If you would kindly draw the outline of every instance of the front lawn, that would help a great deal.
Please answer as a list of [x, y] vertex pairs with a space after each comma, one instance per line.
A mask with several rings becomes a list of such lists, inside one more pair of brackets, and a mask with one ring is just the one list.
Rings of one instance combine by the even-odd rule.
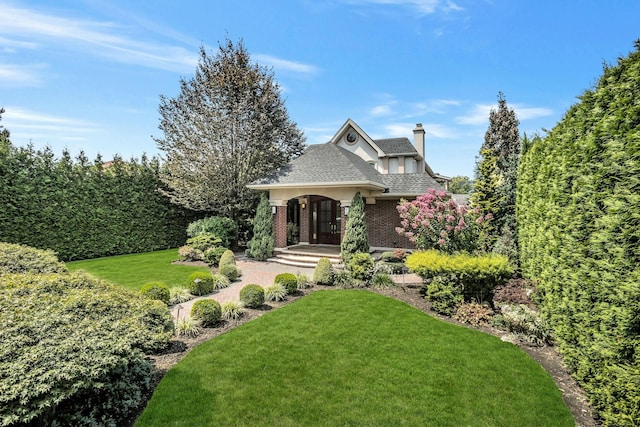
[[289, 426], [310, 425], [529, 426], [574, 426], [574, 421], [551, 377], [531, 358], [515, 346], [480, 332], [442, 322], [402, 302], [365, 291], [349, 290], [319, 291], [243, 325], [197, 347], [166, 374], [136, 426], [181, 425], [268, 425]]
[[73, 271], [82, 269], [99, 278], [132, 290], [138, 290], [146, 283], [153, 281], [160, 281], [170, 286], [186, 286], [188, 276], [195, 271], [208, 271], [208, 267], [201, 267], [171, 264], [179, 258], [177, 249], [169, 249], [155, 252], [107, 257], [90, 260], [76, 261], [66, 263], [67, 267]]

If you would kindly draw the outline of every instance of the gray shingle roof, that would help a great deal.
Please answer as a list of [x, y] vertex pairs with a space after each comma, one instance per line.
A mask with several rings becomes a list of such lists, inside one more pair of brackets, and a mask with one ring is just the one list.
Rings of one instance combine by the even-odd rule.
[[351, 183], [363, 183], [367, 182], [384, 189], [382, 175], [369, 164], [357, 155], [332, 143], [324, 144], [310, 145], [304, 153], [299, 157], [265, 177], [255, 181], [250, 185], [295, 185]]
[[384, 196], [392, 196], [405, 197], [416, 196], [427, 192], [431, 188], [444, 191], [444, 188], [427, 173], [414, 173], [412, 174], [385, 174], [381, 175], [386, 188], [388, 188], [388, 192]]
[[418, 154], [413, 144], [406, 138], [398, 138], [382, 139], [374, 140], [374, 142], [385, 154], [389, 156], [397, 154], [415, 153]]

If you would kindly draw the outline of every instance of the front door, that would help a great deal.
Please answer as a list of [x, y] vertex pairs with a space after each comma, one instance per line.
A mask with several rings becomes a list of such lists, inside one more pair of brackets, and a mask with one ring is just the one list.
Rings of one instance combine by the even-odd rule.
[[341, 221], [341, 217], [340, 202], [338, 201], [326, 198], [318, 198], [312, 202], [312, 232], [314, 243], [336, 245], [340, 245]]

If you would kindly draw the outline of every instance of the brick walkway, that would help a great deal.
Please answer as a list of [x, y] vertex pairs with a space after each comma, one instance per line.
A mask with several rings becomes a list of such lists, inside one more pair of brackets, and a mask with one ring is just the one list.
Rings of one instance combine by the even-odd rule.
[[[229, 301], [239, 301], [239, 292], [247, 284], [256, 284], [266, 287], [272, 285], [276, 276], [281, 273], [287, 272], [295, 274], [306, 274], [311, 280], [313, 277], [314, 269], [284, 265], [274, 262], [262, 262], [250, 260], [242, 258], [237, 258], [236, 263], [242, 274], [238, 281], [234, 282], [228, 287], [205, 296], [196, 298], [173, 307], [170, 311], [175, 318], [182, 318], [188, 315], [194, 302], [201, 299], [212, 299], [221, 303]], [[395, 283], [420, 283], [421, 279], [417, 276], [413, 274], [408, 274], [404, 276], [398, 275], [393, 276]]]

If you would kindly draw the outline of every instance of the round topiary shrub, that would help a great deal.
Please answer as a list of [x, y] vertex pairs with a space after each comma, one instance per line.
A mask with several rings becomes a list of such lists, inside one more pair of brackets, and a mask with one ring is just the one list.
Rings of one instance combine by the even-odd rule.
[[197, 300], [193, 305], [190, 313], [191, 317], [200, 321], [202, 326], [212, 326], [221, 320], [222, 312], [221, 305], [217, 301], [210, 299]]
[[235, 281], [241, 274], [240, 270], [236, 265], [232, 264], [227, 264], [219, 267], [218, 272], [218, 273], [223, 275], [227, 277], [231, 282]]
[[191, 294], [200, 296], [208, 294], [213, 291], [213, 279], [211, 273], [207, 272], [194, 272], [189, 276], [188, 280], [189, 282], [188, 287]]
[[253, 308], [257, 308], [263, 305], [265, 300], [265, 294], [264, 290], [260, 285], [254, 284], [248, 284], [241, 289], [239, 295], [241, 303], [246, 307]]
[[140, 290], [141, 294], [148, 298], [158, 300], [163, 302], [168, 305], [170, 301], [170, 291], [169, 287], [165, 284], [161, 282], [150, 282], [145, 284], [144, 284]]
[[225, 265], [236, 265], [235, 255], [232, 250], [226, 249], [222, 254], [219, 260], [219, 266], [221, 267]]
[[292, 294], [296, 292], [298, 288], [298, 281], [296, 276], [292, 273], [281, 273], [276, 276], [274, 280], [274, 284], [282, 284], [285, 288], [288, 294]]
[[324, 257], [319, 260], [317, 265], [314, 271], [313, 280], [314, 283], [324, 285], [333, 285], [333, 280], [334, 274], [333, 267], [330, 260]]

